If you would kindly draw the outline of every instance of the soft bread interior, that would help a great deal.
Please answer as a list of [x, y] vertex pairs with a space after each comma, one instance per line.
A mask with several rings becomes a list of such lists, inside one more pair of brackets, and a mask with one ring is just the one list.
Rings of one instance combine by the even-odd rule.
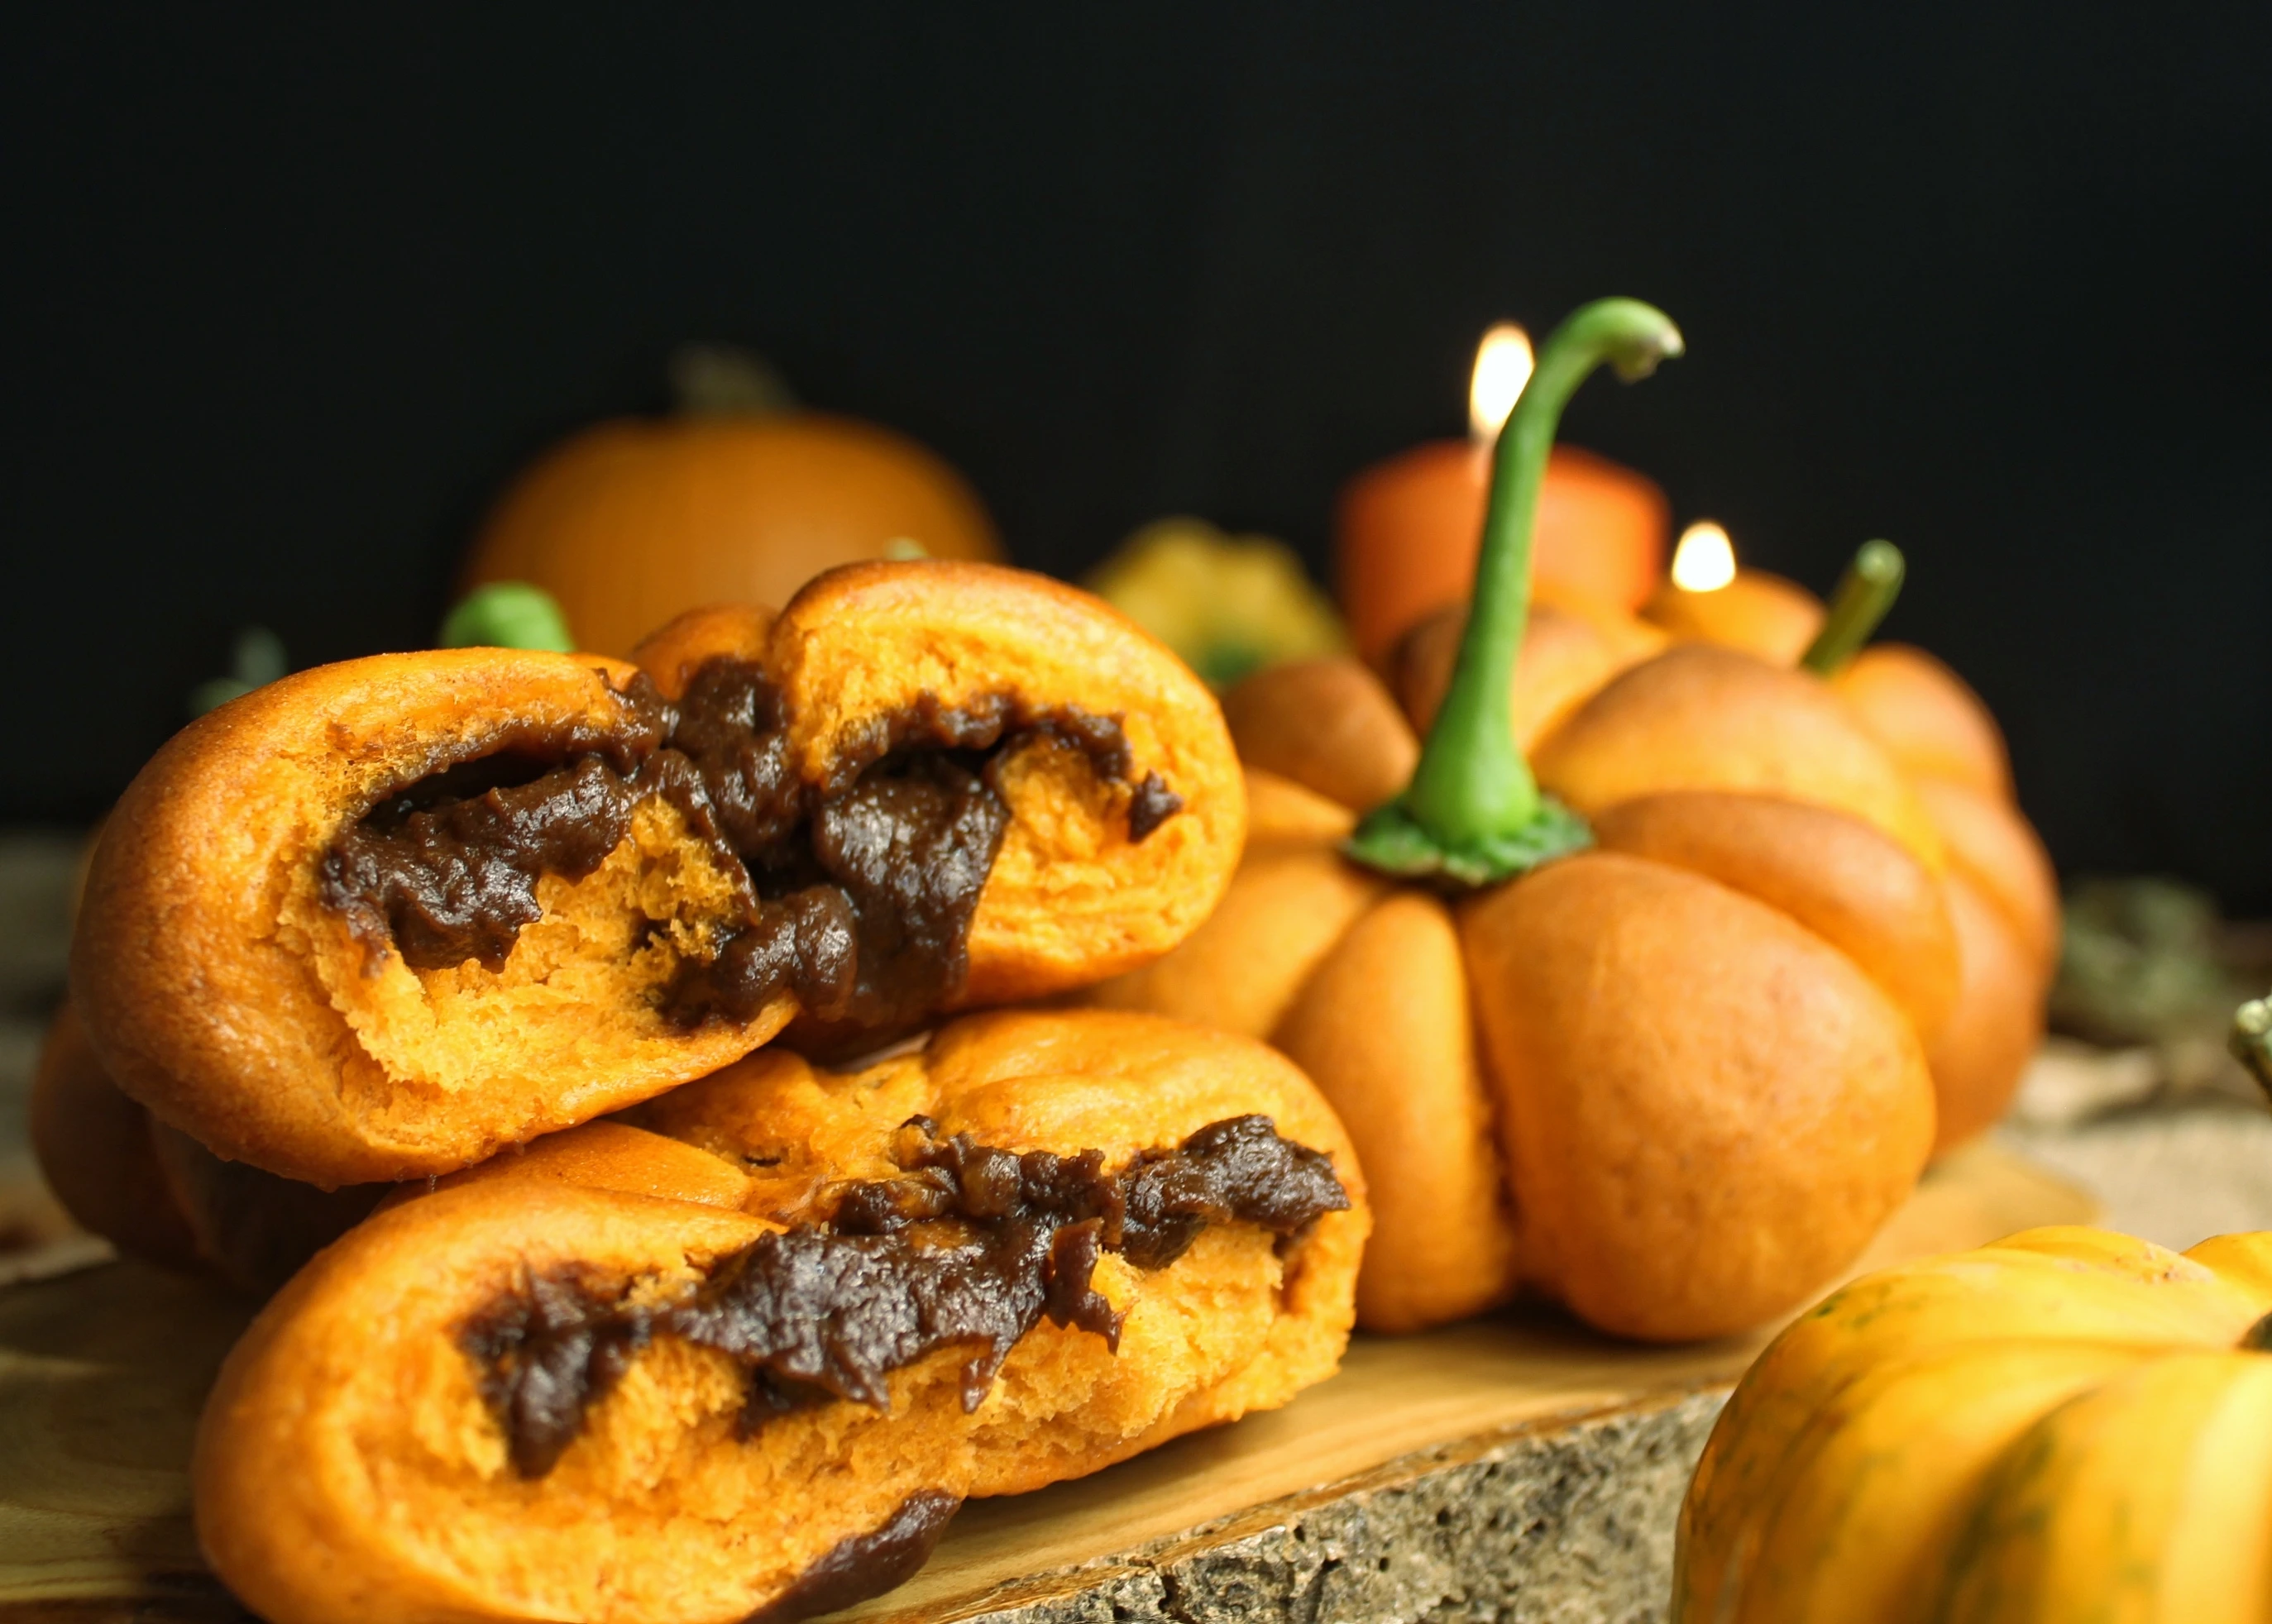
[[[1031, 745], [1005, 760], [997, 784], [1013, 815], [970, 927], [970, 968], [961, 1005], [1003, 1002], [1058, 991], [1152, 960], [1196, 921], [1191, 880], [1214, 868], [1207, 848], [1216, 834], [1193, 817], [1170, 816], [1139, 842], [1129, 838], [1127, 788], [1102, 781], [1076, 751]], [[1138, 721], [1128, 726], [1132, 749], [1144, 751], [1151, 731]]]
[[[73, 993], [104, 1068], [133, 1099], [222, 1156], [325, 1187], [450, 1171], [523, 1137], [623, 1105], [727, 1063], [767, 1035], [726, 1030], [657, 1044], [636, 1024], [603, 1028], [592, 1009], [659, 967], [587, 963], [587, 937], [627, 945], [657, 916], [698, 927], [714, 905], [719, 877], [664, 819], [647, 819], [598, 874], [546, 884], [546, 913], [518, 962], [494, 976], [473, 968], [419, 975], [391, 953], [381, 962], [318, 892], [333, 844], [370, 808], [425, 777], [501, 754], [547, 764], [583, 748], [634, 749], [641, 724], [624, 697], [637, 671], [595, 657], [472, 648], [370, 658], [295, 674], [209, 713], [176, 736], [139, 774], [109, 821], [93, 861], [71, 951]], [[633, 1056], [622, 1073], [554, 1069], [602, 1050]], [[488, 1011], [472, 1009], [474, 991], [504, 993]], [[666, 1047], [676, 1051], [668, 1067], [645, 1063]]]
[[370, 1137], [411, 1151], [459, 1140], [467, 1121], [493, 1124], [492, 1134], [517, 1139], [571, 1125], [591, 1114], [591, 1100], [562, 1079], [594, 1078], [618, 1099], [625, 1084], [661, 1087], [732, 1059], [779, 1032], [795, 1012], [794, 1000], [784, 994], [753, 1025], [689, 1030], [665, 1014], [663, 991], [688, 960], [706, 961], [741, 918], [736, 880], [671, 803], [656, 798], [633, 812], [630, 833], [595, 872], [579, 879], [548, 874], [536, 885], [542, 917], [522, 927], [503, 966], [492, 972], [473, 958], [447, 968], [419, 969], [355, 939], [317, 894], [312, 873], [289, 911], [303, 931], [325, 949], [310, 956], [325, 996], [352, 1034], [353, 1050], [343, 1057], [341, 1102]]
[[[1089, 755], [1043, 734], [1006, 737], [990, 778], [1010, 816], [969, 925], [967, 973], [952, 1008], [1043, 995], [1150, 961], [1199, 922], [1229, 876], [1244, 821], [1243, 790], [1211, 698], [1178, 663], [1091, 600], [1036, 578], [978, 566], [939, 568], [941, 578], [906, 568], [846, 570], [819, 582], [778, 619], [714, 609], [673, 624], [648, 649], [681, 695], [703, 658], [760, 659], [783, 684], [791, 739], [808, 782], [819, 783], [875, 720], [924, 698], [955, 706], [1014, 694], [1039, 713], [1061, 704], [1117, 719], [1130, 766], [1125, 780], [1106, 776]], [[774, 1036], [798, 1013], [794, 996], [780, 995], [754, 1024], [721, 1034], [672, 1020], [661, 995], [686, 961], [706, 961], [739, 922], [735, 876], [667, 801], [649, 801], [635, 814], [632, 834], [599, 871], [579, 881], [549, 875], [537, 887], [543, 919], [523, 927], [504, 966], [418, 970], [348, 943], [316, 957], [325, 995], [355, 1035], [342, 1098], [367, 1132], [412, 1147], [440, 1106], [541, 1133], [584, 1119], [591, 1108], [561, 1077], [607, 1077], [609, 1103], [626, 1098], [624, 1079], [688, 1076], [691, 1046], [711, 1069]], [[1153, 827], [1131, 823], [1139, 784], [1149, 777], [1182, 803]], [[846, 1047], [841, 1028], [820, 1026], [811, 1041]], [[310, 913], [303, 927], [319, 939], [327, 922]], [[1028, 636], [1005, 639], [1002, 626], [1023, 622]]]
[[[1245, 796], [1235, 752], [1214, 696], [1173, 653], [1107, 605], [1061, 583], [990, 565], [937, 562], [848, 566], [816, 578], [770, 627], [767, 659], [796, 717], [794, 739], [808, 778], [817, 778], [881, 715], [926, 694], [945, 706], [1013, 694], [1038, 708], [1065, 706], [1117, 721], [1128, 746], [1128, 781], [1104, 781], [1080, 751], [1029, 741], [1003, 758], [996, 779], [1013, 817], [971, 927], [968, 978], [960, 1006], [1042, 996], [1116, 974], [1164, 954], [1208, 915], [1227, 887], [1245, 834]], [[1182, 804], [1137, 839], [1128, 819], [1134, 786], [1152, 776]]]

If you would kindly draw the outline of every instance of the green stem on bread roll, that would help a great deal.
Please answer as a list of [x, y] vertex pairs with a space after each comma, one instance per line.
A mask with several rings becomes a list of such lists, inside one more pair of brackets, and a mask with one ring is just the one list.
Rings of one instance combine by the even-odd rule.
[[1591, 843], [1583, 820], [1542, 793], [1513, 739], [1510, 689], [1528, 616], [1533, 536], [1540, 490], [1561, 412], [1576, 389], [1599, 365], [1610, 364], [1628, 382], [1649, 375], [1662, 359], [1683, 354], [1683, 339], [1670, 318], [1649, 304], [1612, 297], [1582, 306], [1554, 330], [1539, 352], [1535, 370], [1499, 436], [1468, 621], [1447, 692], [1403, 794], [1368, 815], [1343, 849], [1356, 860], [1387, 873], [1473, 888], [1510, 878], [1549, 859]]
[[1890, 610], [1903, 585], [1906, 565], [1902, 551], [1887, 540], [1872, 540], [1862, 544], [1835, 590], [1821, 629], [1801, 657], [1799, 666], [1826, 678], [1835, 675], [1856, 656]]

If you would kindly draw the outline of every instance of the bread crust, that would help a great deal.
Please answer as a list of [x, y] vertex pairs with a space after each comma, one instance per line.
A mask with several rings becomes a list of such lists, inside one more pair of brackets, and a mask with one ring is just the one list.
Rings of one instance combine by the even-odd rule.
[[67, 1001], [51, 1022], [36, 1074], [30, 1115], [33, 1145], [43, 1176], [73, 1218], [125, 1252], [162, 1266], [206, 1276], [243, 1294], [262, 1299], [273, 1293], [318, 1251], [366, 1216], [388, 1192], [386, 1186], [350, 1186], [329, 1192], [219, 1158], [121, 1092], [98, 1060], [72, 1006]]
[[1681, 643], [1615, 677], [1568, 714], [1542, 741], [1531, 761], [1541, 786], [1588, 817], [1626, 800], [1679, 789], [1774, 794], [1835, 808], [1878, 826], [1937, 874], [1945, 864], [1941, 841], [1906, 774], [1844, 705], [1812, 675], [1708, 643]]
[[1767, 903], [1831, 943], [1864, 970], [1908, 1015], [1922, 1039], [1930, 1044], [1956, 1003], [1961, 972], [1957, 935], [1936, 877], [1902, 846], [1868, 823], [1831, 808], [1765, 794], [1676, 791], [1620, 803], [1598, 815], [1594, 827], [1599, 846], [1689, 869]]
[[1852, 1260], [1913, 1188], [1934, 1140], [1935, 1099], [1923, 1047], [1905, 1013], [1854, 961], [1782, 911], [1695, 871], [1618, 852], [1595, 850], [1543, 867], [1518, 883], [1474, 894], [1459, 911], [1467, 964], [1476, 984], [1478, 1036], [1514, 1196], [1522, 1270], [1593, 1326], [1637, 1339], [1684, 1342], [1733, 1333], [1790, 1310]]
[[[213, 1568], [250, 1606], [272, 1621], [581, 1619], [602, 1624], [739, 1620], [774, 1605], [827, 1553], [882, 1525], [914, 1499], [1014, 1493], [1095, 1470], [1182, 1433], [1277, 1404], [1332, 1372], [1346, 1340], [1366, 1215], [1361, 1174], [1333, 1113], [1292, 1064], [1263, 1046], [1140, 1015], [1013, 1012], [967, 1017], [941, 1031], [927, 1049], [852, 1075], [830, 1074], [774, 1048], [646, 1108], [650, 1131], [594, 1122], [387, 1209], [318, 1258], [263, 1314], [229, 1359], [200, 1424], [193, 1471], [198, 1534]], [[1352, 1205], [1321, 1217], [1281, 1255], [1267, 1232], [1235, 1224], [1208, 1229], [1177, 1262], [1147, 1271], [1109, 1254], [1094, 1279], [1125, 1317], [1116, 1354], [1098, 1335], [1043, 1321], [1020, 1339], [974, 1412], [962, 1408], [953, 1348], [893, 1372], [887, 1412], [842, 1399], [778, 1415], [737, 1437], [743, 1387], [721, 1356], [660, 1332], [587, 1415], [583, 1431], [542, 1477], [519, 1477], [457, 1337], [470, 1315], [529, 1273], [571, 1265], [635, 1279], [660, 1299], [684, 1288], [706, 1265], [800, 1218], [826, 1185], [898, 1171], [888, 1147], [914, 1113], [999, 1149], [1103, 1151], [1109, 1167], [1240, 1114], [1267, 1114], [1282, 1136], [1329, 1156]]]
[[[467, 649], [373, 657], [296, 674], [224, 706], [185, 728], [145, 767], [109, 821], [93, 860], [72, 955], [72, 986], [101, 1061], [124, 1091], [220, 1154], [319, 1185], [429, 1176], [633, 1103], [719, 1069], [776, 1036], [799, 1012], [785, 991], [747, 1020], [712, 1017], [688, 1030], [665, 1020], [654, 994], [676, 965], [721, 937], [744, 883], [668, 800], [649, 799], [596, 874], [537, 882], [543, 919], [523, 929], [502, 966], [414, 970], [384, 942], [364, 941], [320, 894], [318, 868], [337, 838], [382, 799], [441, 770], [537, 740], [635, 752], [650, 721], [624, 696], [638, 668], [594, 655]], [[1130, 969], [1166, 951], [1205, 916], [1229, 882], [1244, 831], [1238, 766], [1212, 696], [1170, 652], [1099, 600], [1043, 577], [985, 565], [924, 562], [851, 566], [817, 578], [776, 618], [729, 610], [692, 638], [665, 639], [665, 682], [683, 682], [689, 645], [763, 638], [762, 666], [787, 700], [791, 756], [806, 783], [823, 784], [873, 744], [878, 720], [928, 697], [946, 708], [988, 697], [1120, 718], [1136, 779], [1154, 772], [1183, 805], [1140, 840], [1129, 838], [1130, 786], [1103, 782], [1073, 750], [1025, 749], [1004, 757], [998, 784], [1012, 818], [971, 923], [962, 1007], [1038, 995]]]
[[43, 1178], [74, 1220], [127, 1252], [171, 1268], [195, 1270], [200, 1263], [197, 1236], [174, 1198], [158, 1160], [148, 1112], [117, 1091], [97, 1059], [74, 1009], [67, 1002], [51, 1021], [37, 1062], [28, 1114], [29, 1137]]

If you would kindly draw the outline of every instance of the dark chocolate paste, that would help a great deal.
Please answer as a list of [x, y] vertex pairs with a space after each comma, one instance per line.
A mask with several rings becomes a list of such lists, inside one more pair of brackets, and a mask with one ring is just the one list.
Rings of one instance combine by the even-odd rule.
[[775, 1599], [748, 1617], [743, 1624], [784, 1624], [845, 1607], [887, 1591], [913, 1576], [930, 1555], [946, 1525], [962, 1503], [958, 1497], [927, 1489], [910, 1495], [879, 1529], [842, 1540], [811, 1566]]
[[526, 1277], [516, 1289], [501, 1296], [462, 1330], [460, 1342], [473, 1360], [482, 1396], [505, 1431], [512, 1465], [524, 1479], [545, 1476], [581, 1429], [585, 1409], [609, 1390], [650, 1335], [646, 1321], [621, 1304], [626, 1286], [586, 1270], [572, 1269]]
[[595, 870], [628, 832], [635, 801], [628, 782], [594, 754], [522, 785], [492, 787], [467, 799], [445, 799], [426, 808], [402, 799], [353, 825], [327, 855], [323, 878], [328, 900], [362, 906], [385, 919], [393, 944], [411, 965], [434, 969], [475, 958], [491, 972], [501, 968], [522, 927], [542, 917], [534, 894], [538, 877], [548, 872], [579, 878]]
[[[968, 930], [1009, 820], [995, 777], [1007, 754], [1036, 741], [1080, 751], [1102, 780], [1128, 783], [1132, 756], [1117, 720], [1066, 707], [1040, 711], [998, 695], [948, 709], [926, 694], [850, 741], [821, 785], [803, 783], [788, 758], [788, 720], [781, 697], [756, 664], [722, 656], [704, 664], [674, 707], [639, 675], [623, 696], [629, 726], [619, 734], [515, 735], [494, 756], [425, 774], [352, 823], [322, 860], [322, 894], [363, 940], [424, 970], [476, 961], [493, 972], [504, 965], [522, 927], [541, 917], [535, 886], [546, 874], [580, 878], [596, 870], [624, 837], [639, 804], [665, 796], [746, 882], [744, 920], [708, 961], [688, 960], [664, 997], [669, 1014], [688, 1026], [712, 1017], [746, 1022], [786, 988], [817, 1022], [868, 1029], [919, 1020], [959, 993], [966, 970]], [[1129, 838], [1140, 842], [1183, 804], [1155, 772], [1130, 787]]]
[[728, 1354], [749, 1374], [745, 1433], [778, 1413], [841, 1399], [886, 1407], [888, 1374], [945, 1347], [969, 1347], [960, 1380], [965, 1411], [976, 1409], [1013, 1345], [1043, 1318], [1096, 1334], [1117, 1351], [1121, 1320], [1091, 1283], [1095, 1263], [1110, 1251], [1149, 1271], [1174, 1263], [1210, 1224], [1251, 1223], [1290, 1242], [1325, 1212], [1347, 1209], [1349, 1201], [1325, 1155], [1280, 1137], [1268, 1116], [1247, 1115], [1204, 1127], [1173, 1151], [1146, 1153], [1117, 1174], [1105, 1173], [1101, 1151], [1015, 1153], [976, 1144], [966, 1135], [937, 1141], [924, 1119], [914, 1120], [899, 1158], [905, 1176], [838, 1186], [824, 1218], [773, 1234], [714, 1263], [698, 1288], [668, 1306], [630, 1307], [630, 1284], [572, 1269], [524, 1279], [466, 1322], [459, 1337], [521, 1476], [542, 1477], [581, 1429], [586, 1412], [653, 1336], [668, 1335]]
[[1168, 789], [1163, 779], [1155, 772], [1150, 772], [1134, 787], [1128, 812], [1128, 825], [1131, 842], [1140, 842], [1183, 807], [1182, 798]]

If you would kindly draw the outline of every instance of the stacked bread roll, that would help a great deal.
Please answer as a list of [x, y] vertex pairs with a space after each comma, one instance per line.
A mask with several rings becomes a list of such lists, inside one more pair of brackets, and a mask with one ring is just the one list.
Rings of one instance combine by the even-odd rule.
[[200, 1429], [194, 1469], [199, 1537], [220, 1576], [267, 1619], [788, 1619], [873, 1594], [914, 1570], [959, 1501], [1082, 1474], [1177, 1434], [1278, 1404], [1332, 1371], [1347, 1335], [1366, 1208], [1356, 1161], [1334, 1115], [1294, 1065], [1259, 1044], [1139, 1015], [966, 1011], [1061, 993], [1150, 963], [1207, 916], [1237, 864], [1246, 818], [1239, 768], [1213, 697], [1174, 657], [1095, 599], [990, 565], [912, 562], [840, 569], [772, 612], [702, 610], [651, 637], [631, 660], [484, 648], [377, 657], [289, 676], [194, 723], [153, 759], [112, 816], [93, 863], [73, 951], [73, 1008], [42, 1069], [40, 1151], [73, 1210], [129, 1248], [264, 1289], [291, 1274], [228, 1363]]

